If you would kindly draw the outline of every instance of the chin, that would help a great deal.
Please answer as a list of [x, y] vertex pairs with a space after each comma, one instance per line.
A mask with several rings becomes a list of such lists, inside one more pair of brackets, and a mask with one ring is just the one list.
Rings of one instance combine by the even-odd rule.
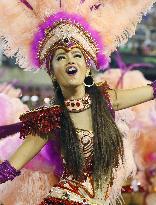
[[75, 88], [83, 85], [83, 82], [76, 82], [73, 81], [69, 82], [70, 83], [66, 86], [69, 87], [74, 87], [72, 88], [76, 87]]

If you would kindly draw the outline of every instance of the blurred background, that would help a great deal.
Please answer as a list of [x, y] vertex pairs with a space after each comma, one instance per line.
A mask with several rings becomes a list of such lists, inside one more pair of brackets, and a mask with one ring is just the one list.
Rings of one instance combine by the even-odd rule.
[[[126, 88], [130, 88], [145, 85], [150, 81], [156, 80], [156, 5], [148, 15], [144, 17], [142, 23], [138, 25], [136, 35], [128, 41], [126, 45], [120, 47], [118, 51], [113, 53], [111, 57], [112, 60], [109, 67], [106, 72], [101, 73], [102, 79], [107, 79], [111, 87], [115, 87], [123, 89]], [[132, 109], [136, 115], [136, 119], [132, 122], [131, 127], [142, 130], [139, 138], [137, 138], [137, 145], [135, 149], [138, 154], [136, 158], [138, 169], [138, 176], [134, 179], [130, 179], [125, 186], [125, 193], [123, 194], [127, 205], [156, 205], [156, 119], [155, 102], [146, 104], [142, 107], [136, 107]], [[28, 106], [29, 109], [37, 107], [44, 104], [48, 104], [53, 95], [52, 83], [47, 73], [43, 70], [35, 73], [24, 71], [15, 64], [15, 58], [8, 58], [2, 54], [2, 50], [0, 46], [0, 94], [2, 93], [9, 96], [9, 90], [15, 90], [16, 96], [24, 105]], [[151, 145], [154, 143], [155, 146]]]

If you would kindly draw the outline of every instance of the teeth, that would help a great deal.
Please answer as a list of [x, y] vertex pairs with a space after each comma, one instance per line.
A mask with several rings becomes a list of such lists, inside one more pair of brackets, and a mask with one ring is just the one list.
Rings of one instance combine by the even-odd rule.
[[71, 67], [67, 67], [66, 72], [69, 74], [73, 74], [77, 72], [77, 68], [73, 66], [69, 66]]
[[77, 69], [75, 67], [71, 67], [67, 70], [70, 71], [75, 71]]

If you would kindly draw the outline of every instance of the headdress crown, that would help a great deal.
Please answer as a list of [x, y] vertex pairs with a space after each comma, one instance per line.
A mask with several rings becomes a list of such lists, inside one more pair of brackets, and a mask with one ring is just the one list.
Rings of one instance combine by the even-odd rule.
[[90, 0], [12, 0], [8, 1], [4, 0], [0, 0], [0, 35], [2, 42], [4, 52], [8, 57], [15, 56], [16, 60], [20, 67], [30, 70], [40, 68], [45, 61], [45, 59], [52, 50], [59, 45], [65, 44], [68, 46], [72, 46], [74, 44], [80, 47], [85, 51], [86, 57], [91, 59], [97, 64], [97, 68], [102, 69], [107, 65], [110, 54], [120, 45], [126, 42], [135, 32], [137, 23], [141, 21], [142, 15], [146, 13], [156, 0]]

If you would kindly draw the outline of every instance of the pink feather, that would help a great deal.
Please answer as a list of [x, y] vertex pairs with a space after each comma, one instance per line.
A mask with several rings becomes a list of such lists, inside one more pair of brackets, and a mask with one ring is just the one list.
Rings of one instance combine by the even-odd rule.
[[0, 0], [0, 35], [3, 39], [3, 46], [5, 54], [9, 57], [12, 56], [16, 56], [17, 62], [21, 68], [25, 68], [30, 70], [34, 68], [30, 60], [30, 46], [32, 42], [39, 25], [49, 16], [61, 11], [69, 13], [73, 13], [73, 7], [74, 9], [74, 13], [77, 13], [83, 17], [99, 34], [104, 39], [102, 40], [104, 47], [103, 54], [108, 56], [120, 45], [127, 42], [128, 38], [132, 36], [135, 32], [137, 24], [141, 21], [143, 14], [146, 14], [156, 0], [136, 0], [138, 1], [130, 0], [93, 0], [80, 2], [80, 0], [62, 0], [60, 8], [60, 1], [48, 0], [27, 0], [33, 9], [28, 9], [25, 4], [21, 3], [17, 0], [10, 0], [9, 3], [5, 0]]

